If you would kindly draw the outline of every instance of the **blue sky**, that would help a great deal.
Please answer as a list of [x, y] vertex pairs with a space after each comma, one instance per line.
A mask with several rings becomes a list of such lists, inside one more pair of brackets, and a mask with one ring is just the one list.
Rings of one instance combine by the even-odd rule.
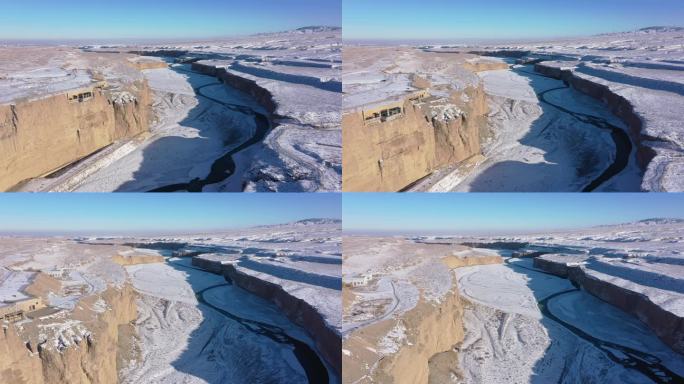
[[518, 194], [502, 193], [465, 193], [434, 194], [420, 193], [392, 194], [370, 193], [345, 193], [343, 197], [343, 226], [346, 231], [422, 232], [469, 233], [494, 233], [554, 229], [577, 228], [605, 224], [612, 224], [656, 217], [667, 217], [684, 218], [684, 194], [668, 193], [631, 194], [625, 193], [591, 194], [567, 193], [522, 193]]
[[308, 25], [341, 26], [341, 0], [335, 0], [183, 0], [118, 0], [114, 1], [94, 0], [68, 0], [64, 1], [46, 0], [5, 0], [0, 7], [0, 39], [116, 39], [137, 38], [160, 39], [215, 37], [287, 30]]
[[341, 218], [341, 198], [339, 194], [287, 193], [270, 194], [264, 193], [255, 194], [243, 193], [213, 194], [85, 194], [81, 193], [61, 194], [7, 194], [0, 194], [0, 232], [5, 233], [105, 233], [167, 232], [212, 230], [282, 223], [308, 218]]
[[343, 35], [345, 39], [384, 39], [415, 40], [466, 39], [505, 39], [572, 36], [624, 31], [655, 25], [681, 25], [684, 18], [684, 0], [461, 0], [372, 0], [343, 0]]

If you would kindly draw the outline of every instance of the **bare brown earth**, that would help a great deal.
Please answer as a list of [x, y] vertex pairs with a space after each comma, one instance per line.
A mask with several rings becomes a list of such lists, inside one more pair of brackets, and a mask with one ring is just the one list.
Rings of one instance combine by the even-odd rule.
[[24, 291], [29, 294], [40, 298], [46, 300], [48, 296], [48, 293], [52, 292], [56, 293], [61, 291], [61, 287], [62, 285], [60, 281], [42, 272], [38, 272], [31, 284]]
[[469, 257], [447, 256], [442, 259], [449, 269], [453, 269], [463, 267], [479, 265], [495, 264], [499, 264], [503, 263], [503, 259], [498, 255], [496, 256], [487, 256]]
[[148, 69], [153, 69], [166, 68], [169, 66], [166, 62], [158, 60], [147, 59], [143, 57], [141, 57], [134, 60], [130, 60], [133, 67], [140, 71]]
[[111, 257], [112, 261], [122, 266], [127, 266], [132, 265], [154, 263], [160, 263], [164, 262], [164, 257], [162, 256], [141, 255], [125, 256], [117, 254]]
[[508, 69], [508, 64], [502, 62], [484, 61], [468, 61], [463, 64], [465, 68], [469, 69], [473, 72], [480, 72], [487, 71], [504, 69]]

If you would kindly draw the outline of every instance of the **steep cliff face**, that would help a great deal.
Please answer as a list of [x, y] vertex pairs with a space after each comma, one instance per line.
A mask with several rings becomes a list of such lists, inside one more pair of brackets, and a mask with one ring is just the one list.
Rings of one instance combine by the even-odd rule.
[[114, 140], [137, 135], [148, 130], [151, 110], [151, 91], [146, 81], [138, 81], [133, 85], [131, 94], [133, 98], [125, 96], [114, 97], [112, 103], [114, 109], [115, 123]]
[[342, 117], [343, 131], [343, 190], [348, 191], [398, 191], [441, 167], [459, 162], [480, 153], [480, 132], [486, 125], [487, 106], [483, 86], [469, 87], [462, 91], [455, 92], [448, 98], [429, 97], [418, 102], [405, 99], [403, 105], [401, 115], [383, 122], [370, 123], [364, 122], [363, 111], [346, 112]]
[[404, 114], [399, 118], [376, 124], [365, 124], [361, 111], [344, 114], [342, 119], [343, 133], [343, 190], [348, 191], [396, 191], [428, 174], [435, 166], [435, 140], [434, 129], [420, 108], [407, 100], [403, 104]]
[[[452, 116], [442, 116], [441, 120], [433, 116], [431, 121], [434, 128], [435, 142], [435, 155], [436, 167], [441, 167], [462, 161], [480, 152], [480, 136], [486, 125], [487, 104], [483, 86], [480, 82], [476, 87], [468, 87], [464, 90], [451, 95], [449, 102], [458, 108], [458, 112]], [[441, 112], [439, 108], [433, 108], [424, 112], [430, 115]]]
[[36, 100], [21, 101], [10, 105], [0, 105], [0, 190], [6, 190], [24, 180], [46, 174], [90, 154], [120, 138], [133, 136], [148, 129], [148, 118], [150, 102], [150, 91], [146, 82], [137, 82], [131, 87], [131, 91], [115, 97], [100, 89], [94, 89], [92, 98], [83, 102], [69, 101], [66, 94], [60, 94]]
[[197, 257], [193, 257], [192, 264], [209, 272], [221, 274], [229, 281], [249, 292], [272, 302], [294, 323], [305, 329], [312, 337], [318, 350], [329, 365], [340, 375], [342, 368], [341, 350], [342, 346], [341, 336], [327, 325], [325, 321], [315, 308], [305, 301], [290, 294], [278, 285], [240, 272], [231, 264], [226, 264]]
[[614, 115], [621, 119], [627, 125], [629, 135], [632, 141], [637, 146], [637, 159], [640, 167], [644, 170], [655, 155], [654, 151], [649, 147], [642, 145], [642, 121], [636, 113], [631, 103], [623, 97], [615, 93], [606, 85], [600, 84], [575, 76], [571, 70], [564, 69], [560, 67], [547, 65], [540, 63], [534, 66], [535, 71], [548, 76], [562, 80], [577, 90], [590, 96], [604, 103]]
[[40, 384], [45, 383], [42, 373], [42, 362], [39, 357], [37, 352], [28, 349], [24, 340], [18, 335], [14, 325], [3, 325], [2, 333], [0, 336], [0, 382], [23, 384]]
[[216, 77], [226, 84], [250, 95], [271, 114], [276, 110], [276, 105], [270, 92], [266, 89], [258, 85], [253, 81], [230, 73], [224, 68], [198, 63], [192, 63], [191, 68], [195, 71], [208, 75]]
[[[16, 383], [118, 383], [117, 355], [121, 352], [118, 347], [121, 343], [120, 337], [130, 337], [129, 333], [120, 331], [136, 319], [137, 315], [134, 290], [127, 284], [120, 288], [110, 288], [100, 294], [84, 298], [70, 315], [70, 320], [62, 320], [66, 327], [61, 329], [61, 335], [54, 339], [49, 334], [47, 342], [42, 339], [47, 328], [39, 327], [35, 324], [28, 324], [19, 328], [14, 325], [8, 325], [4, 332], [5, 343], [0, 344], [0, 381]], [[83, 337], [65, 330], [70, 322], [81, 322], [88, 331]], [[106, 303], [106, 308], [99, 312], [91, 310], [99, 302]], [[55, 339], [60, 341], [59, 345], [51, 344]], [[56, 320], [45, 319], [49, 323]], [[33, 320], [42, 324], [42, 320]]]
[[430, 303], [422, 301], [413, 309], [405, 314], [400, 320], [407, 330], [407, 342], [397, 353], [387, 356], [380, 361], [375, 378], [377, 382], [389, 382], [399, 384], [412, 384], [427, 383], [430, 375], [430, 359], [436, 355], [451, 350], [454, 346], [462, 341], [464, 333], [462, 319], [463, 309], [458, 291], [454, 288], [438, 303]]

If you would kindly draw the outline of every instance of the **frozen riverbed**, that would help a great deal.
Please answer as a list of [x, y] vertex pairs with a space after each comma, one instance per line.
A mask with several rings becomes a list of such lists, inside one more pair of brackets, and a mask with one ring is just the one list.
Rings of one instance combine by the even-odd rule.
[[[482, 152], [486, 159], [465, 176], [456, 172], [445, 177], [456, 180], [442, 180], [436, 188], [446, 185], [455, 191], [579, 191], [589, 187], [600, 190], [638, 190], [640, 177], [632, 149], [617, 148], [609, 130], [584, 117], [599, 118], [620, 129], [624, 129], [624, 125], [596, 100], [566, 87], [562, 81], [547, 78], [535, 73], [531, 67], [516, 65], [513, 69], [481, 72], [480, 76], [487, 92], [489, 103], [488, 130], [491, 136], [483, 144]], [[616, 174], [594, 183], [621, 155], [626, 159], [626, 164]]]
[[[684, 373], [684, 359], [666, 346], [643, 324], [634, 318], [584, 292], [576, 290], [567, 280], [533, 270], [531, 263], [514, 259], [511, 264], [458, 268], [459, 286], [467, 300], [472, 302], [464, 314], [466, 335], [463, 343], [459, 348], [459, 366], [463, 373], [465, 383], [498, 382], [627, 383], [645, 383], [658, 382], [639, 371], [617, 361], [623, 352], [609, 347], [596, 348], [592, 338], [622, 345], [654, 356], [663, 366], [679, 375]], [[553, 315], [557, 316], [565, 323], [560, 323], [542, 313], [537, 306], [538, 301], [546, 304]], [[511, 306], [511, 291], [525, 303]], [[587, 334], [587, 338], [580, 337], [567, 326], [579, 328]]]
[[[171, 259], [168, 263], [134, 266], [127, 268], [133, 284], [142, 295], [138, 303], [140, 312], [137, 323], [141, 345], [141, 358], [123, 370], [124, 382], [154, 381], [159, 382], [219, 383], [224, 382], [247, 383], [263, 383], [276, 381], [286, 383], [307, 383], [307, 375], [290, 345], [257, 330], [260, 323], [267, 324], [314, 347], [306, 332], [293, 324], [271, 304], [227, 283], [222, 276], [195, 269], [191, 266], [189, 259]], [[233, 315], [228, 316], [214, 308]]]
[[196, 90], [201, 89], [212, 97], [227, 103], [241, 105], [260, 110], [256, 102], [243, 93], [222, 85], [212, 77], [192, 73], [187, 65], [164, 69], [145, 70], [145, 74], [154, 93], [154, 108], [158, 121], [151, 129], [150, 135], [119, 156], [111, 156], [80, 180], [73, 189], [79, 191], [148, 191], [162, 186], [208, 176], [215, 160], [250, 137], [255, 128], [254, 120], [248, 115], [229, 109], [218, 103], [200, 96]]

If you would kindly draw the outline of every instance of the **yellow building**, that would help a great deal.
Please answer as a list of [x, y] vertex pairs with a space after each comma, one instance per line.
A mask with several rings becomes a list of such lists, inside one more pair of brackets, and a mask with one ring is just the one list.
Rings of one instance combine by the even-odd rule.
[[41, 299], [36, 297], [28, 298], [10, 302], [8, 301], [4, 302], [5, 306], [0, 306], [0, 321], [16, 322], [24, 319], [27, 313], [46, 307]]

